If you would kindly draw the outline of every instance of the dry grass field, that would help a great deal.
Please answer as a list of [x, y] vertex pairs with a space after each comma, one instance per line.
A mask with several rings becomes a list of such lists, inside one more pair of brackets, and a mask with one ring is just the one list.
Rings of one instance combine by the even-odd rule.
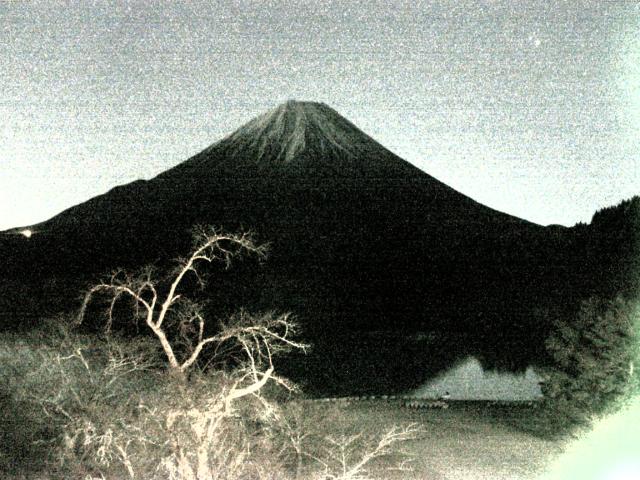
[[567, 441], [562, 439], [548, 439], [526, 432], [510, 423], [509, 418], [531, 414], [531, 407], [521, 406], [496, 406], [486, 402], [450, 402], [448, 409], [426, 409], [414, 410], [402, 407], [397, 404], [374, 401], [362, 401], [336, 406], [323, 403], [309, 404], [307, 413], [310, 423], [316, 419], [326, 430], [327, 435], [335, 434], [335, 429], [342, 431], [358, 431], [372, 435], [382, 432], [394, 425], [416, 424], [421, 430], [416, 438], [403, 443], [400, 447], [410, 460], [411, 471], [396, 471], [397, 458], [383, 458], [372, 466], [371, 477], [384, 479], [459, 480], [520, 480], [537, 479], [544, 475], [549, 467], [564, 451]]

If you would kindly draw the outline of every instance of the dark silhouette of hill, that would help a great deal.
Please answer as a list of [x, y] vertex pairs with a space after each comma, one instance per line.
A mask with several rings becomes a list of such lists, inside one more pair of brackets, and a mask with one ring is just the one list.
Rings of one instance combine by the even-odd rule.
[[[5, 236], [0, 247], [6, 274], [4, 321], [7, 325], [17, 307], [14, 294], [45, 297], [37, 312], [71, 307], [79, 288], [106, 270], [119, 266], [130, 268], [151, 262], [160, 263], [189, 251], [192, 225], [209, 224], [231, 231], [251, 229], [272, 246], [267, 263], [244, 262], [215, 279], [207, 295], [215, 306], [229, 311], [241, 306], [257, 309], [273, 308], [294, 311], [317, 346], [315, 355], [286, 364], [293, 376], [325, 378], [308, 387], [338, 393], [351, 388], [344, 384], [329, 386], [330, 369], [349, 373], [345, 352], [363, 352], [357, 358], [377, 358], [372, 369], [380, 374], [361, 383], [359, 390], [406, 388], [441, 370], [458, 358], [473, 352], [490, 367], [517, 370], [544, 359], [543, 345], [548, 326], [532, 313], [538, 307], [602, 287], [592, 284], [591, 273], [609, 252], [635, 234], [623, 220], [609, 224], [594, 217], [594, 226], [543, 227], [488, 208], [463, 195], [393, 154], [328, 106], [310, 102], [288, 102], [256, 118], [188, 160], [150, 180], [125, 184], [30, 228], [37, 232], [29, 239]], [[424, 345], [392, 339], [425, 331], [446, 333], [447, 342], [428, 348], [441, 353], [415, 360]], [[589, 235], [597, 229], [604, 237], [612, 228], [623, 239], [594, 247]], [[618, 280], [601, 279], [601, 283], [621, 287], [630, 272], [616, 269], [620, 262], [607, 268], [620, 274]], [[620, 253], [620, 259], [637, 247], [633, 245]]]

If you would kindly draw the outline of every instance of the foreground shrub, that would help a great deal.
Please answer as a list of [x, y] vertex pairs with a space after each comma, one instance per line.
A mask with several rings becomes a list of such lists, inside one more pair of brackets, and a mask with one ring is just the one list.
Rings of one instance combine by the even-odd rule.
[[60, 318], [46, 322], [41, 328], [26, 334], [5, 335], [0, 344], [0, 383], [2, 390], [1, 400], [3, 404], [2, 431], [3, 440], [0, 444], [0, 451], [5, 460], [1, 466], [5, 472], [18, 472], [22, 470], [57, 466], [54, 452], [61, 443], [68, 427], [81, 417], [112, 415], [137, 394], [153, 388], [160, 377], [155, 359], [160, 358], [154, 345], [141, 339], [126, 342], [116, 338], [102, 338], [79, 334], [68, 329]]
[[34, 471], [47, 470], [47, 478], [82, 478], [86, 476], [118, 479], [127, 478], [190, 479], [221, 478], [286, 478], [280, 464], [282, 443], [271, 438], [278, 429], [269, 427], [280, 418], [280, 408], [258, 389], [238, 397], [245, 387], [254, 383], [242, 368], [204, 373], [194, 372], [188, 382], [166, 374], [163, 368], [162, 352], [147, 340], [79, 334], [72, 330], [56, 326], [21, 336], [5, 337], [0, 344], [2, 403], [3, 410], [0, 451], [0, 471], [9, 474], [35, 475]]
[[278, 421], [279, 410], [275, 404], [262, 397], [245, 398], [229, 403], [229, 394], [233, 391], [236, 380], [229, 374], [220, 372], [215, 374], [197, 375], [187, 385], [165, 378], [165, 383], [155, 391], [136, 396], [135, 401], [109, 415], [84, 415], [65, 428], [65, 440], [59, 450], [60, 459], [66, 465], [82, 464], [85, 469], [108, 478], [131, 478], [187, 480], [196, 479], [285, 478], [287, 475], [269, 434], [269, 425]]
[[[48, 442], [55, 437], [56, 433], [45, 420], [39, 406], [31, 402], [15, 398], [5, 380], [6, 372], [2, 372], [3, 379], [0, 390], [0, 473], [17, 474], [25, 474], [44, 468], [48, 451]], [[0, 356], [0, 361], [5, 360], [4, 350]]]

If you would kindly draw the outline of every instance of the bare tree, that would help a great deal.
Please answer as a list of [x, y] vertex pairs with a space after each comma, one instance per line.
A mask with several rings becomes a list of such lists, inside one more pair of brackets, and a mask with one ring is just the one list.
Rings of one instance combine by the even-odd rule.
[[377, 459], [395, 454], [405, 458], [392, 470], [404, 472], [412, 471], [410, 464], [410, 456], [402, 451], [394, 450], [397, 444], [416, 439], [416, 437], [424, 431], [415, 424], [411, 424], [401, 428], [396, 426], [387, 430], [377, 441], [371, 439], [361, 444], [362, 434], [348, 435], [333, 437], [329, 436], [324, 438], [326, 443], [324, 458], [311, 456], [324, 467], [323, 480], [373, 480], [368, 471], [370, 464]]
[[[277, 351], [290, 348], [305, 348], [305, 345], [292, 339], [297, 327], [288, 314], [278, 315], [271, 313], [255, 316], [243, 311], [220, 324], [216, 334], [206, 336], [207, 323], [201, 304], [183, 296], [180, 290], [188, 276], [192, 276], [202, 287], [206, 283], [200, 267], [217, 262], [222, 263], [227, 269], [234, 257], [244, 253], [254, 254], [262, 258], [266, 256], [267, 246], [256, 244], [250, 233], [234, 234], [222, 233], [208, 227], [197, 227], [194, 234], [194, 247], [189, 257], [179, 260], [177, 268], [170, 274], [166, 286], [153, 267], [146, 267], [134, 274], [120, 270], [113, 273], [109, 279], [90, 288], [85, 295], [78, 317], [79, 324], [85, 318], [88, 306], [96, 294], [106, 295], [110, 301], [107, 310], [106, 331], [111, 329], [115, 308], [121, 297], [128, 297], [133, 300], [136, 317], [141, 318], [158, 340], [167, 358], [169, 370], [181, 376], [198, 360], [205, 346], [213, 346], [214, 355], [223, 351], [225, 346], [242, 349], [246, 361], [242, 375], [229, 397], [230, 401], [258, 390], [272, 377], [284, 385], [285, 381], [274, 376], [272, 357]], [[169, 335], [167, 331], [168, 323], [177, 327], [177, 334]], [[249, 380], [249, 384], [241, 387]]]

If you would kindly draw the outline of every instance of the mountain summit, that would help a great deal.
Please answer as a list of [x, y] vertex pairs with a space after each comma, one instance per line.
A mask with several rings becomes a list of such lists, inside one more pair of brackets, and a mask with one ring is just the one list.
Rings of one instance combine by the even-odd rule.
[[325, 104], [312, 102], [300, 102], [291, 100], [255, 118], [233, 133], [223, 141], [229, 147], [242, 152], [248, 149], [257, 152], [256, 157], [258, 161], [267, 158], [273, 162], [291, 163], [302, 152], [310, 148], [318, 155], [333, 156], [337, 153], [344, 155], [351, 155], [370, 141], [353, 125]]
[[323, 103], [295, 101], [291, 100], [256, 117], [232, 133], [174, 169], [167, 171], [167, 175], [210, 175], [214, 173], [227, 177], [246, 177], [250, 175], [319, 178], [380, 178], [413, 177], [423, 175], [417, 168], [394, 154], [363, 132], [333, 109]]

